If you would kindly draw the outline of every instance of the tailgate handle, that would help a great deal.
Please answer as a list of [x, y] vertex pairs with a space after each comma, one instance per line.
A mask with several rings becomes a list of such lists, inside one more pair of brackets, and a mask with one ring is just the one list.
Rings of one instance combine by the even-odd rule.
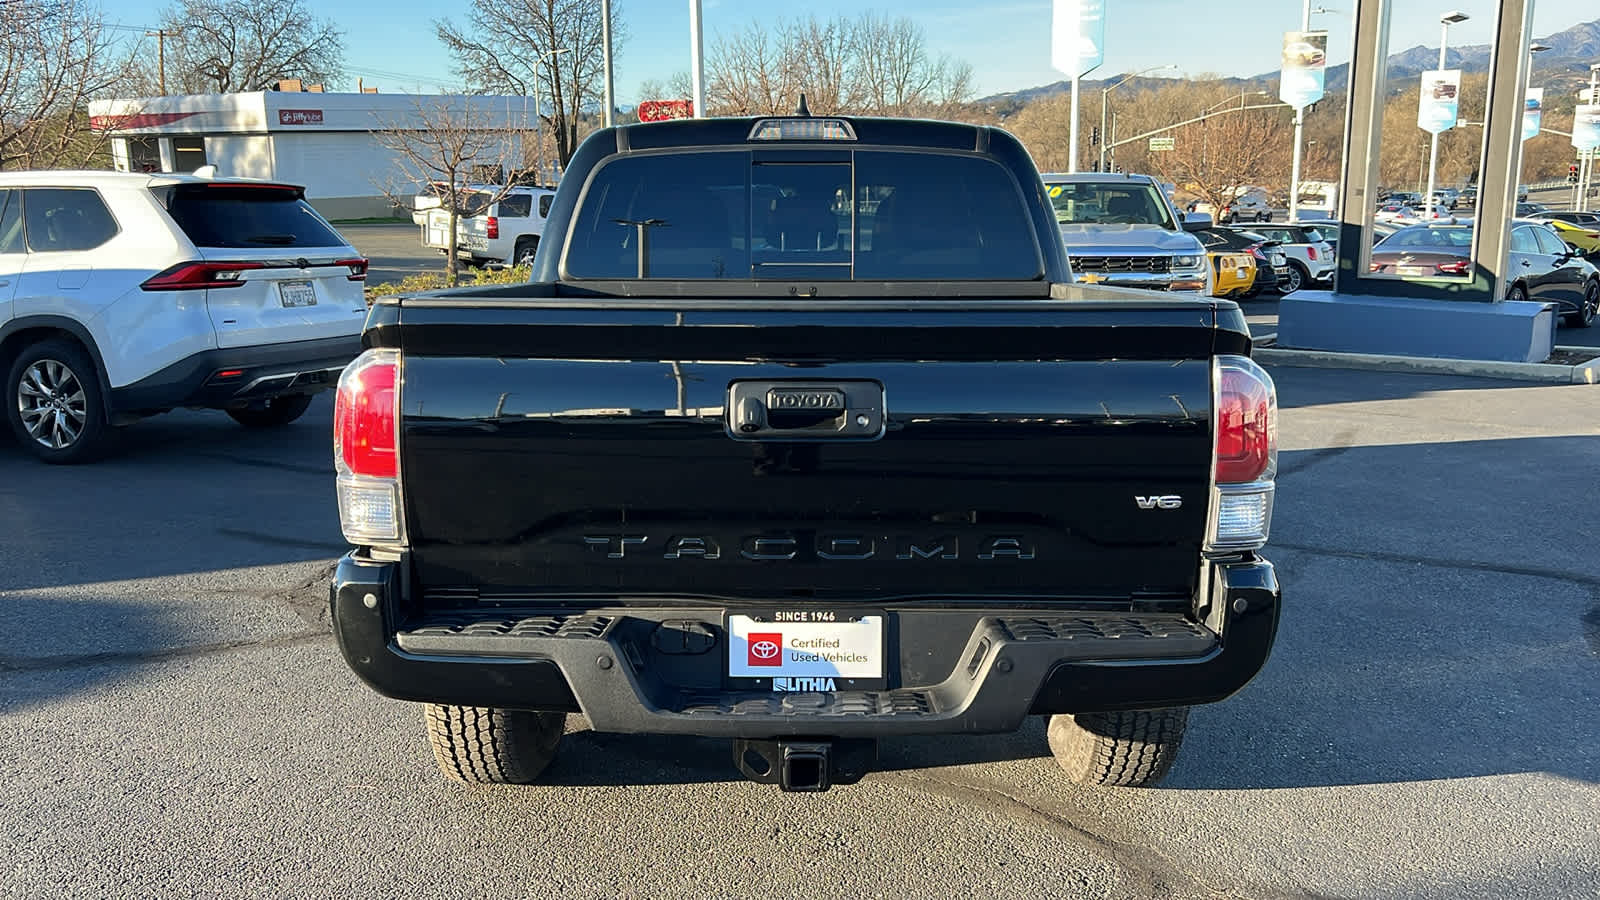
[[884, 434], [884, 390], [880, 382], [867, 380], [841, 381], [735, 381], [729, 385], [727, 434], [737, 440], [823, 441], [828, 440], [875, 440]]

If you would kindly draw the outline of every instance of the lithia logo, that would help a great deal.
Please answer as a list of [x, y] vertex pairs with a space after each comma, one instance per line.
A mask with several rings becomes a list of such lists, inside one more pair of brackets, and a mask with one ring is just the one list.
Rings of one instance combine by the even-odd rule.
[[823, 677], [789, 677], [789, 678], [772, 678], [772, 690], [776, 692], [819, 691], [836, 691], [836, 685], [835, 678]]

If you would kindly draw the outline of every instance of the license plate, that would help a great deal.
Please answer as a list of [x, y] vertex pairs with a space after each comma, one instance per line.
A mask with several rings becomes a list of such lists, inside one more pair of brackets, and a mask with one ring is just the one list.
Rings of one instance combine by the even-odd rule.
[[728, 676], [736, 680], [760, 679], [758, 683], [775, 691], [825, 691], [882, 687], [885, 683], [884, 614], [880, 612], [817, 610], [782, 610], [768, 613], [731, 614], [727, 617], [728, 651]]
[[278, 283], [280, 298], [282, 306], [287, 308], [308, 307], [317, 304], [314, 288], [312, 282], [296, 281], [283, 281]]
[[1396, 271], [1399, 276], [1404, 277], [1423, 277], [1430, 273], [1425, 267], [1411, 266], [1397, 266]]

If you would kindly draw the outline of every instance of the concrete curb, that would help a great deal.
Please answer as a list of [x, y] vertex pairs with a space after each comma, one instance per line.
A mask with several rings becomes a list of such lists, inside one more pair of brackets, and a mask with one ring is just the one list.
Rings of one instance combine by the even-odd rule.
[[[1261, 345], [1275, 338], [1274, 334], [1259, 337], [1251, 354], [1258, 362], [1294, 367], [1335, 368], [1362, 370], [1456, 375], [1517, 380], [1553, 384], [1600, 384], [1600, 356], [1576, 365], [1568, 365], [1432, 358], [1310, 350], [1285, 349]], [[1557, 346], [1557, 350], [1589, 350], [1596, 353], [1592, 348]]]

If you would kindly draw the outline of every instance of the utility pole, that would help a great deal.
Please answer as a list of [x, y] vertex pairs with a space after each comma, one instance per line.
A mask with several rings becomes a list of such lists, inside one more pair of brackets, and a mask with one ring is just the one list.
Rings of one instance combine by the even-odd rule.
[[180, 32], [176, 30], [169, 31], [164, 29], [159, 29], [155, 31], [146, 31], [144, 35], [158, 37], [158, 79], [160, 92], [164, 97], [167, 93], [164, 56], [164, 43], [166, 38], [178, 36]]
[[614, 86], [612, 56], [611, 11], [611, 0], [601, 0], [603, 65], [604, 71], [604, 101], [603, 126], [608, 128], [614, 126]]
[[705, 117], [704, 69], [703, 60], [703, 28], [701, 10], [701, 0], [689, 0], [691, 42], [692, 116], [696, 118]]

